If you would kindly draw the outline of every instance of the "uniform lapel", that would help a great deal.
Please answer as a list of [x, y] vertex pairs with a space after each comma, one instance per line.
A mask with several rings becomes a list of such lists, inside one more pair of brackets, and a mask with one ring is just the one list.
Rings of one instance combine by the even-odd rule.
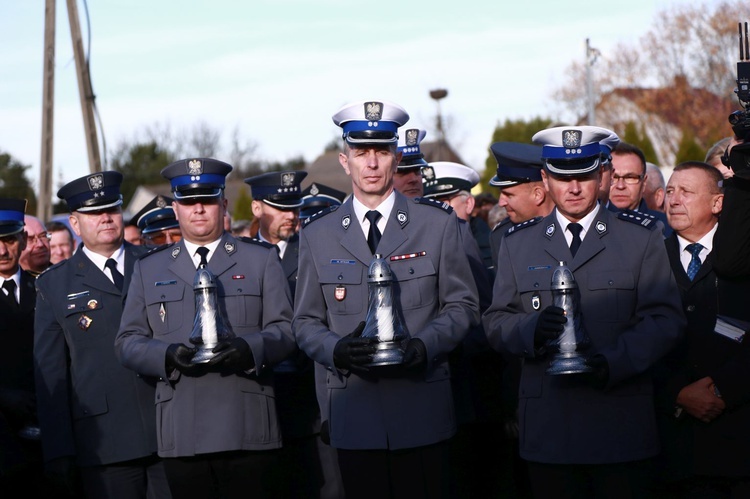
[[541, 245], [550, 256], [557, 262], [563, 261], [570, 265], [572, 256], [564, 235], [555, 215], [556, 211], [554, 211], [540, 222], [539, 227], [531, 228], [524, 230], [539, 230], [542, 238], [550, 242]]
[[82, 250], [76, 252], [71, 258], [74, 262], [76, 275], [80, 277], [83, 286], [89, 288], [95, 289], [108, 294], [122, 295], [120, 291], [101, 269], [98, 268], [88, 257]]
[[237, 250], [237, 241], [230, 234], [225, 232], [210, 261], [209, 260], [208, 268], [215, 276], [219, 276], [225, 273], [232, 267], [236, 265], [236, 262], [229, 256]]
[[289, 240], [287, 247], [284, 253], [284, 256], [281, 262], [285, 276], [289, 279], [296, 273], [298, 265], [299, 237], [296, 232]]
[[[399, 247], [407, 241], [408, 237], [403, 229], [408, 223], [409, 218], [408, 205], [408, 199], [396, 191], [395, 203], [390, 214], [383, 234], [378, 246], [378, 253], [386, 256], [390, 255]], [[400, 216], [403, 220], [398, 220]]]
[[597, 213], [586, 234], [575, 256], [570, 263], [571, 270], [574, 271], [591, 259], [597, 254], [605, 249], [605, 245], [603, 239], [608, 232], [611, 220], [611, 213], [600, 206]]
[[350, 198], [332, 215], [339, 216], [342, 229], [344, 233], [340, 241], [341, 246], [356, 258], [366, 265], [371, 263], [373, 256], [368, 246], [361, 224], [353, 210], [352, 199]]
[[181, 241], [171, 248], [163, 250], [170, 252], [172, 260], [168, 269], [192, 287], [196, 272], [196, 268], [191, 257], [186, 248], [183, 241]]

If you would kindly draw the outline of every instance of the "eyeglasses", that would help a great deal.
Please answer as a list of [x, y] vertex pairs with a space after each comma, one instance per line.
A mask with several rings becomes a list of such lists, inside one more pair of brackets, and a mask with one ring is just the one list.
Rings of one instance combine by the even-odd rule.
[[642, 181], [643, 177], [642, 175], [629, 174], [621, 176], [613, 173], [611, 177], [612, 181], [612, 184], [616, 184], [621, 178], [625, 184], [632, 185], [638, 184]]
[[52, 236], [50, 232], [42, 232], [35, 235], [27, 235], [28, 243], [32, 246], [35, 242], [39, 242], [43, 244], [48, 243]]
[[158, 245], [166, 244], [168, 242], [179, 242], [182, 238], [180, 229], [172, 229], [170, 230], [164, 230], [157, 232], [143, 235], [143, 239], [150, 243]]

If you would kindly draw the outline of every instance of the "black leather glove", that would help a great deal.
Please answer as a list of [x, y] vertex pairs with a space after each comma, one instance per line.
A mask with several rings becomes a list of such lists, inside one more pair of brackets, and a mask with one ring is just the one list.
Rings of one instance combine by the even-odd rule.
[[197, 351], [197, 348], [192, 348], [180, 343], [170, 344], [167, 349], [165, 362], [168, 369], [175, 369], [186, 375], [196, 375], [202, 373], [205, 369], [202, 365], [192, 363], [191, 359]]
[[370, 370], [364, 365], [372, 361], [372, 357], [376, 350], [376, 346], [377, 338], [361, 338], [366, 323], [362, 321], [353, 332], [348, 335], [341, 338], [335, 345], [333, 355], [334, 364], [337, 368], [354, 372], [365, 373]]
[[209, 360], [208, 364], [212, 366], [218, 366], [240, 372], [244, 372], [253, 368], [255, 364], [251, 349], [246, 341], [238, 337], [228, 340], [224, 340], [218, 343], [212, 350], [216, 355]]
[[594, 355], [586, 360], [586, 364], [594, 370], [586, 375], [587, 379], [591, 386], [595, 388], [601, 389], [605, 387], [609, 379], [609, 368], [607, 359], [602, 355]]
[[534, 333], [534, 343], [537, 348], [543, 346], [549, 341], [557, 339], [560, 334], [563, 330], [567, 319], [562, 308], [555, 306], [548, 306], [539, 314]]
[[44, 465], [44, 473], [51, 487], [62, 497], [80, 497], [81, 492], [80, 488], [78, 471], [75, 465], [73, 457], [67, 456], [51, 460]]
[[425, 344], [421, 339], [415, 338], [411, 338], [408, 342], [404, 352], [402, 363], [406, 371], [409, 373], [417, 374], [425, 371], [427, 367], [427, 353]]

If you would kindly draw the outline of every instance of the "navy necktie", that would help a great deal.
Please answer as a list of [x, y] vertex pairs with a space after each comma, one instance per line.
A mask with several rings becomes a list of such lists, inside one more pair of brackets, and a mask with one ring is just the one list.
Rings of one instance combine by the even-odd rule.
[[111, 273], [113, 281], [116, 287], [122, 292], [123, 287], [123, 283], [124, 279], [122, 274], [117, 270], [117, 261], [111, 258], [106, 261], [105, 267], [109, 269]]
[[202, 246], [196, 249], [196, 253], [200, 256], [201, 259], [198, 268], [203, 268], [207, 267], [207, 256], [210, 250], [206, 247], [202, 247]]
[[568, 223], [568, 229], [572, 234], [572, 240], [570, 245], [571, 255], [575, 256], [582, 242], [580, 236], [581, 232], [583, 228], [580, 224], [576, 223]]
[[377, 222], [381, 215], [378, 211], [372, 210], [369, 210], [365, 216], [370, 223], [370, 226], [368, 236], [368, 243], [371, 253], [375, 254], [381, 237], [381, 234], [377, 226]]
[[704, 248], [701, 244], [697, 243], [693, 243], [686, 246], [686, 250], [691, 253], [692, 257], [689, 263], [687, 270], [687, 274], [690, 280], [692, 281], [698, 272], [701, 266], [701, 261], [699, 257], [700, 252]]

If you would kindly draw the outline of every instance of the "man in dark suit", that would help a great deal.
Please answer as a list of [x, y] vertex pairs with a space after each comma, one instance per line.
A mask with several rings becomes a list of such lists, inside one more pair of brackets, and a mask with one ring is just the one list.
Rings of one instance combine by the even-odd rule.
[[[289, 357], [274, 367], [276, 386], [276, 401], [284, 444], [282, 450], [278, 481], [284, 492], [284, 497], [328, 498], [332, 499], [343, 497], [343, 488], [338, 468], [335, 450], [321, 440], [320, 432], [321, 426], [320, 412], [316, 397], [313, 361], [296, 347]], [[300, 208], [303, 204], [301, 183], [308, 174], [302, 171], [279, 171], [259, 175], [243, 180], [251, 187], [253, 216], [259, 221], [258, 239], [274, 245], [278, 250], [293, 300], [295, 295], [298, 267], [299, 237], [297, 232]]]
[[139, 375], [121, 366], [115, 357], [113, 345], [134, 263], [145, 250], [123, 242], [122, 198], [120, 192], [121, 174], [112, 170], [79, 178], [63, 186], [58, 192], [58, 197], [65, 200], [71, 212], [69, 223], [83, 242], [72, 257], [48, 269], [37, 280], [37, 298], [34, 351], [36, 385], [43, 447], [48, 469], [62, 480], [71, 481], [74, 462], [80, 474], [86, 496], [92, 498], [169, 497], [162, 461], [156, 456], [156, 436], [154, 398], [154, 380]]
[[38, 493], [43, 496], [51, 491], [44, 491], [42, 453], [39, 439], [35, 395], [32, 351], [33, 347], [33, 329], [36, 295], [33, 276], [19, 267], [20, 256], [27, 242], [27, 235], [24, 230], [24, 214], [27, 200], [2, 198], [0, 202], [0, 280], [2, 284], [0, 291], [0, 340], [3, 346], [0, 356], [0, 494], [8, 497], [19, 490]]
[[[598, 188], [601, 181], [599, 141], [609, 136], [610, 131], [563, 127], [541, 131], [532, 140], [543, 142], [543, 184], [557, 205], [552, 214], [516, 225], [501, 241], [492, 305], [484, 314], [485, 330], [493, 347], [524, 359], [519, 390], [519, 431], [521, 457], [527, 461], [534, 497], [611, 497], [615, 490], [618, 497], [642, 498], [648, 489], [648, 460], [658, 452], [650, 367], [679, 341], [684, 323], [677, 290], [660, 233], [653, 229], [653, 220], [613, 214], [598, 204]], [[561, 262], [566, 262], [578, 285], [582, 328], [589, 340], [579, 345], [587, 362], [574, 374], [550, 374], [550, 350], [556, 350], [563, 340], [567, 346], [571, 339], [564, 310], [553, 304], [552, 275]]]
[[[288, 357], [295, 345], [290, 326], [292, 311], [290, 295], [276, 249], [256, 239], [236, 239], [223, 229], [227, 201], [224, 196], [225, 177], [233, 167], [212, 158], [195, 158], [176, 161], [163, 169], [161, 174], [170, 181], [174, 199], [173, 206], [183, 239], [147, 254], [136, 263], [114, 350], [121, 363], [136, 372], [160, 378], [156, 385], [157, 438], [173, 497], [272, 497], [274, 472], [282, 441], [274, 398], [273, 366]], [[198, 361], [194, 360], [197, 349], [188, 345], [204, 346]]]
[[[388, 102], [365, 101], [347, 105], [333, 116], [334, 123], [343, 128], [344, 148], [338, 159], [352, 181], [353, 195], [339, 207], [312, 216], [301, 231], [299, 276], [293, 327], [299, 347], [315, 361], [317, 393], [323, 417], [329, 424], [331, 445], [336, 448], [347, 498], [415, 497], [447, 497], [450, 484], [448, 441], [457, 431], [447, 356], [461, 341], [478, 318], [477, 292], [459, 233], [458, 220], [450, 208], [423, 198], [409, 199], [394, 190], [393, 177], [402, 154], [397, 152], [397, 129], [409, 119], [402, 107]], [[402, 364], [383, 373], [380, 367], [369, 367], [378, 339], [361, 337], [368, 308], [368, 269], [376, 253], [386, 259], [392, 272], [396, 307], [400, 307], [410, 337], [405, 347]]]
[[[717, 315], [749, 320], [750, 315], [746, 310], [750, 287], [735, 275], [726, 278], [715, 270], [714, 249], [717, 230], [724, 222], [722, 214], [724, 196], [720, 186], [723, 180], [721, 172], [712, 166], [702, 162], [688, 162], [676, 166], [667, 184], [665, 202], [670, 224], [675, 232], [666, 242], [670, 263], [680, 289], [684, 310], [688, 321], [686, 338], [675, 352], [664, 359], [663, 368], [659, 372], [664, 442], [663, 464], [668, 467], [659, 474], [676, 479], [671, 488], [689, 497], [747, 497], [750, 493], [750, 432], [748, 425], [750, 414], [750, 390], [747, 386], [747, 365], [750, 360], [750, 345], [717, 332]], [[731, 308], [732, 294], [745, 304], [741, 308]]]

